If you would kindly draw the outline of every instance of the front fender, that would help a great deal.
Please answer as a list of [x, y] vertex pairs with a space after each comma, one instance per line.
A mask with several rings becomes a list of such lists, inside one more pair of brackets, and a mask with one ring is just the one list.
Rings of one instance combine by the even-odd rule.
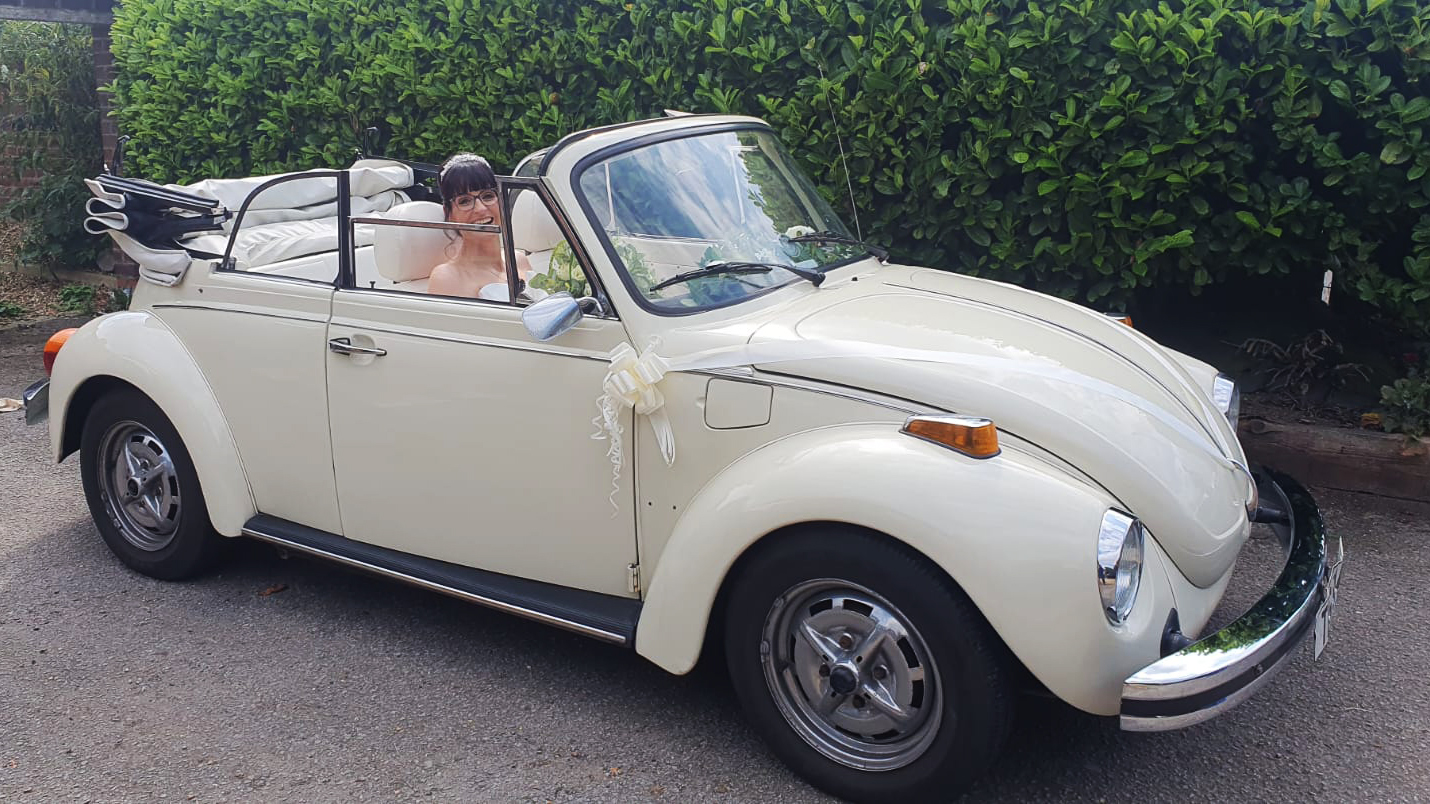
[[133, 386], [153, 400], [173, 423], [193, 461], [212, 523], [217, 532], [237, 537], [243, 524], [257, 512], [236, 444], [206, 379], [176, 335], [158, 318], [145, 310], [110, 314], [89, 322], [72, 335], [55, 358], [50, 388], [50, 434], [53, 456], [58, 463], [67, 453], [65, 445], [78, 440], [67, 428], [83, 428], [83, 419], [69, 415], [77, 393], [88, 382], [111, 378]]
[[1161, 632], [1173, 600], [1159, 548], [1149, 539], [1142, 589], [1127, 623], [1112, 627], [1104, 617], [1096, 583], [1096, 541], [1103, 513], [1115, 503], [1106, 493], [1011, 448], [988, 460], [977, 460], [902, 434], [887, 424], [861, 424], [806, 431], [753, 451], [725, 469], [698, 494], [679, 519], [654, 571], [637, 630], [636, 651], [672, 673], [687, 673], [697, 661], [718, 592], [737, 559], [766, 535], [801, 522], [840, 522], [880, 532], [911, 546], [943, 569], [965, 592], [1020, 661], [1052, 692], [1076, 707], [1099, 714], [1117, 714], [1123, 679], [1160, 657]]

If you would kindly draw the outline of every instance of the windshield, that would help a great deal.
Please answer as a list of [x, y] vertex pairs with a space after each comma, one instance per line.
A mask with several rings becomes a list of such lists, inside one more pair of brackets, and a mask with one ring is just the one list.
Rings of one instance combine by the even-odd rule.
[[[670, 140], [633, 149], [586, 167], [578, 178], [579, 189], [597, 224], [605, 230], [629, 286], [657, 311], [690, 312], [730, 305], [800, 279], [797, 274], [778, 266], [791, 265], [806, 275], [836, 267], [868, 252], [861, 246], [814, 240], [790, 242], [818, 232], [850, 239], [851, 234], [770, 132], [761, 130], [738, 130]], [[769, 271], [719, 271], [720, 263], [767, 264]], [[672, 282], [673, 277], [711, 266], [717, 270]]]

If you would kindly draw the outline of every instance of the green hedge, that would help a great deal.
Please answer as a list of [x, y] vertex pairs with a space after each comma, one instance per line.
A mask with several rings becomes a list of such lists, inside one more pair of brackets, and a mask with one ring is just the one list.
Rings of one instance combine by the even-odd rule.
[[1110, 305], [1151, 284], [1189, 290], [1260, 275], [1284, 276], [1298, 293], [1315, 298], [1324, 269], [1403, 330], [1424, 332], [1430, 306], [1430, 7], [1419, 0], [1311, 1], [1193, 0], [1149, 6], [1148, 0], [944, 0], [633, 0], [411, 0], [400, 5], [378, 0], [125, 0], [113, 28], [120, 128], [137, 137], [131, 166], [141, 175], [170, 180], [346, 163], [365, 125], [379, 124], [390, 136], [387, 152], [435, 161], [458, 149], [475, 149], [505, 165], [577, 128], [655, 115], [663, 108], [753, 113], [771, 121], [836, 203], [845, 205], [844, 149], [864, 232], [908, 260], [972, 272]]
[[5, 206], [4, 213], [26, 225], [18, 257], [30, 264], [82, 266], [92, 265], [106, 244], [83, 231], [80, 209], [90, 194], [80, 180], [94, 175], [102, 167], [91, 37], [88, 26], [0, 20], [0, 152], [9, 157], [9, 169], [16, 180], [27, 170], [42, 174], [38, 183], [21, 191]]

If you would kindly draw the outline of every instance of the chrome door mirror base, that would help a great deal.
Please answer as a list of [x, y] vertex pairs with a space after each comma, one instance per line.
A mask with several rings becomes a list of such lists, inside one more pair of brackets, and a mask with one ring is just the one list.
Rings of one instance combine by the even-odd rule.
[[583, 303], [586, 299], [577, 300], [567, 291], [549, 295], [524, 308], [522, 312], [522, 321], [529, 334], [538, 341], [548, 341], [568, 331], [578, 323], [585, 313]]

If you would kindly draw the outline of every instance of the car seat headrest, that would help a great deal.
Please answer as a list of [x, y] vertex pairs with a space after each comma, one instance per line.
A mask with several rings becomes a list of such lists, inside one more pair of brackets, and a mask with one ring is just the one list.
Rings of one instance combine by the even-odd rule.
[[[457, 234], [450, 230], [379, 224], [374, 226], [374, 258], [379, 275], [394, 282], [404, 282], [428, 277], [436, 266], [449, 260], [458, 245]], [[443, 222], [445, 218], [442, 205], [429, 201], [413, 201], [396, 205], [381, 216], [387, 219], [435, 222]]]

